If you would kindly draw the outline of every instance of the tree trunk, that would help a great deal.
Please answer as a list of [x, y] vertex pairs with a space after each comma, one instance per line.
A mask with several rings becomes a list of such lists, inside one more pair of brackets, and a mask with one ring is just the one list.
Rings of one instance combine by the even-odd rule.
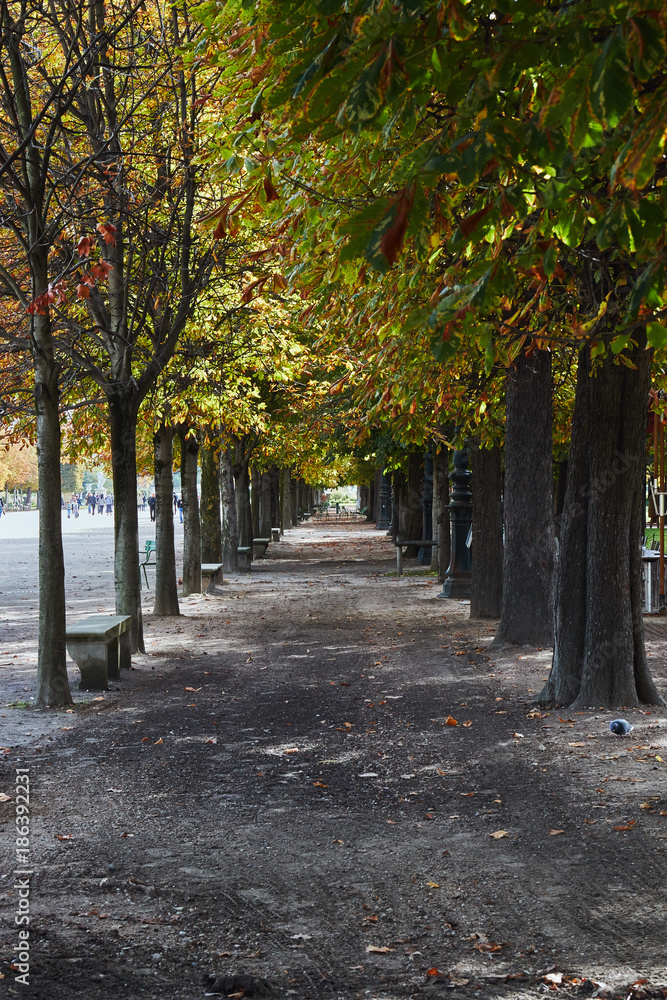
[[261, 485], [261, 475], [259, 471], [253, 467], [251, 470], [251, 513], [253, 538], [260, 537], [260, 521]]
[[234, 475], [234, 466], [231, 449], [227, 448], [221, 453], [220, 474], [220, 480], [222, 515], [222, 559], [224, 572], [238, 572], [238, 535]]
[[297, 479], [290, 476], [289, 489], [291, 517], [291, 526], [295, 528], [298, 524], [298, 486]]
[[173, 479], [173, 441], [174, 431], [172, 427], [161, 424], [156, 431], [154, 438], [154, 467], [156, 506], [155, 511], [156, 551], [155, 594], [154, 615], [176, 616], [180, 614], [177, 585], [174, 534]]
[[140, 590], [137, 497], [136, 426], [139, 403], [135, 390], [122, 391], [117, 384], [113, 387], [118, 390], [107, 397], [110, 431], [114, 501], [114, 566], [116, 615], [132, 615], [131, 643], [132, 651], [145, 652], [144, 646]]
[[448, 476], [449, 453], [444, 447], [434, 455], [434, 493], [433, 510], [434, 536], [438, 543], [438, 547], [434, 551], [433, 569], [437, 570], [439, 582], [443, 584], [451, 556], [451, 543], [450, 520], [448, 507], [450, 494], [449, 490], [450, 484]]
[[272, 466], [269, 471], [270, 491], [270, 514], [271, 528], [279, 527], [281, 522], [280, 513], [280, 469], [276, 466]]
[[253, 537], [250, 492], [249, 457], [244, 453], [243, 445], [239, 442], [236, 447], [236, 451], [234, 467], [235, 489], [239, 546], [244, 547], [250, 546], [252, 555], [252, 547]]
[[499, 447], [481, 448], [477, 443], [471, 446], [472, 464], [472, 541], [470, 618], [498, 618], [501, 614], [503, 574], [502, 501], [501, 453]]
[[580, 354], [565, 498], [562, 517], [556, 593], [555, 642], [552, 672], [539, 700], [545, 704], [565, 704], [574, 709], [631, 706], [643, 703], [663, 704], [648, 670], [644, 645], [641, 593], [641, 543], [643, 531], [645, 450], [651, 355], [645, 348], [645, 333], [633, 353], [636, 370], [615, 363], [611, 351], [591, 376], [590, 347], [585, 347]]
[[219, 442], [217, 438], [201, 446], [201, 495], [200, 506], [201, 528], [201, 561], [205, 563], [220, 563], [222, 559], [222, 536], [220, 494], [220, 453]]
[[291, 477], [290, 468], [284, 467], [281, 471], [281, 531], [283, 532], [292, 526], [291, 499], [291, 492], [290, 487]]
[[552, 444], [552, 390], [551, 353], [536, 350], [528, 359], [523, 352], [515, 361], [515, 370], [508, 375], [506, 390], [505, 482], [504, 505], [505, 537], [501, 618], [495, 642], [539, 646], [550, 645], [553, 640], [553, 572], [554, 550]]
[[[48, 353], [41, 350], [35, 351], [35, 394], [37, 418], [37, 440], [40, 507], [39, 522], [39, 635], [36, 704], [40, 708], [48, 706], [58, 707], [72, 703], [66, 668], [66, 622], [60, 474], [60, 439], [58, 369], [53, 360], [49, 345]], [[35, 317], [35, 327], [41, 319], [48, 323], [47, 317]]]
[[[421, 498], [422, 456], [418, 453], [413, 452], [408, 455], [406, 475], [402, 476], [398, 492], [399, 503], [398, 534], [399, 539], [413, 540], [421, 538], [422, 532], [423, 513]], [[411, 546], [405, 550], [405, 557], [416, 557], [419, 547]]]
[[194, 434], [188, 435], [187, 428], [179, 428], [179, 435], [181, 442], [181, 493], [183, 504], [184, 541], [183, 564], [183, 594], [201, 593], [201, 530], [197, 492], [197, 466], [199, 446], [197, 438]]
[[272, 518], [271, 499], [271, 474], [268, 472], [263, 472], [260, 476], [259, 493], [260, 491], [259, 518], [259, 537], [267, 538], [271, 539]]

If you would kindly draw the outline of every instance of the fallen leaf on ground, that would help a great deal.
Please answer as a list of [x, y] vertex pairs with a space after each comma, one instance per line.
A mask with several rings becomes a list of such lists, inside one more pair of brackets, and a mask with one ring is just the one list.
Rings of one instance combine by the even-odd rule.
[[464, 722], [463, 721], [463, 726], [467, 728], [471, 727], [472, 725], [472, 720], [468, 720]]
[[11, 800], [10, 796], [3, 792], [0, 792], [0, 802], [4, 802], [11, 801]]
[[449, 984], [453, 986], [463, 986], [467, 985], [471, 981], [467, 978], [463, 978], [455, 976], [450, 974], [449, 979]]
[[457, 720], [455, 719], [450, 715], [445, 719], [445, 724], [451, 726], [457, 726], [458, 724]]
[[482, 952], [496, 952], [502, 949], [506, 945], [489, 942], [479, 942], [473, 946], [475, 950]]
[[504, 830], [498, 830], [488, 835], [494, 839], [499, 839], [509, 837], [509, 833]]
[[558, 835], [564, 833], [564, 830], [560, 829], [551, 829], [548, 833], [552, 836]]
[[315, 787], [328, 788], [329, 786], [321, 781], [317, 781], [313, 783]]
[[548, 973], [542, 977], [544, 981], [552, 984], [559, 985], [563, 982], [563, 973]]
[[428, 887], [435, 888], [439, 888], [440, 886], [439, 884], [431, 881], [429, 881], [425, 883]]
[[183, 689], [187, 692], [197, 692], [203, 689], [200, 687], [196, 688], [192, 687], [186, 687]]
[[387, 946], [378, 946], [368, 945], [365, 950], [368, 953], [372, 953], [385, 954], [390, 953], [395, 951], [395, 949]]
[[164, 742], [165, 741], [161, 738], [159, 738], [153, 745], [163, 744]]
[[517, 732], [513, 732], [512, 735], [513, 738], [518, 738], [522, 739], [524, 738], [523, 734]]
[[437, 968], [433, 967], [434, 968], [428, 969], [426, 974], [429, 976], [438, 976], [439, 972]]
[[616, 831], [627, 831], [632, 829], [636, 823], [636, 821], [628, 821], [627, 825], [619, 825], [612, 827]]
[[575, 720], [570, 718], [569, 719], [565, 719], [559, 716], [558, 721], [563, 724], [574, 724]]
[[583, 747], [587, 744], [581, 741], [576, 741], [578, 742], [570, 742], [569, 741], [568, 746], [575, 747]]
[[71, 834], [67, 834], [65, 835], [55, 835], [56, 840], [57, 839], [64, 840], [70, 840], [74, 838]]

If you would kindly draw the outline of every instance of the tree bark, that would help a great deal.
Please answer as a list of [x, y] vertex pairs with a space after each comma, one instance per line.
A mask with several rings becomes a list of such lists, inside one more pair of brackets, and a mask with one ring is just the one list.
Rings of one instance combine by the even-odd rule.
[[270, 494], [270, 514], [271, 528], [279, 527], [281, 522], [280, 513], [280, 469], [276, 466], [272, 466], [269, 470]]
[[136, 430], [139, 401], [136, 393], [132, 387], [125, 391], [116, 383], [107, 398], [109, 418], [114, 500], [114, 566], [116, 615], [132, 615], [131, 642], [132, 651], [144, 652], [144, 645], [140, 590], [137, 497]]
[[289, 489], [291, 518], [291, 526], [294, 527], [298, 526], [298, 480], [290, 475]]
[[446, 448], [442, 447], [434, 456], [434, 497], [433, 518], [439, 544], [436, 553], [438, 578], [438, 583], [443, 583], [451, 558], [451, 530], [449, 510], [450, 493], [449, 466], [450, 453]]
[[[413, 452], [408, 455], [406, 474], [401, 477], [398, 493], [399, 504], [398, 527], [398, 535], [400, 539], [412, 540], [421, 538], [422, 532], [423, 513], [421, 498], [421, 485], [423, 457], [420, 453]], [[416, 557], [418, 550], [418, 546], [410, 546], [405, 551], [405, 557]]]
[[[67, 674], [66, 659], [66, 622], [60, 474], [60, 438], [58, 368], [53, 359], [49, 329], [34, 333], [37, 348], [34, 355], [39, 489], [40, 506], [39, 521], [39, 635], [36, 704], [40, 708], [48, 706], [58, 707], [72, 703]], [[48, 326], [48, 317], [36, 315], [34, 327], [39, 327], [39, 321]]]
[[251, 470], [251, 508], [252, 530], [253, 538], [260, 537], [260, 515], [261, 493], [261, 475], [259, 471], [253, 467]]
[[259, 533], [258, 537], [271, 538], [272, 518], [271, 474], [268, 472], [262, 472], [260, 476], [259, 490], [260, 494], [259, 513]]
[[154, 614], [164, 616], [178, 616], [180, 613], [177, 584], [174, 535], [173, 478], [173, 444], [174, 428], [161, 423], [156, 432], [154, 438], [154, 467], [156, 506], [155, 511], [156, 549], [155, 595]]
[[562, 517], [556, 595], [554, 666], [539, 699], [544, 704], [566, 704], [573, 709], [632, 706], [642, 703], [663, 704], [649, 673], [644, 644], [641, 593], [641, 541], [643, 536], [645, 452], [651, 356], [643, 332], [632, 355], [636, 370], [615, 363], [611, 351], [593, 372], [588, 346], [580, 353], [566, 488]]
[[178, 431], [181, 442], [181, 493], [183, 504], [184, 542], [183, 565], [183, 594], [201, 593], [201, 530], [197, 492], [197, 468], [199, 445], [197, 438], [194, 434], [188, 434], [188, 428], [182, 427]]
[[552, 443], [552, 388], [551, 353], [536, 350], [530, 358], [521, 353], [515, 361], [515, 370], [508, 375], [506, 389], [505, 479], [504, 508], [505, 535], [501, 618], [496, 638], [496, 643], [550, 645], [553, 640], [553, 573], [554, 551]]
[[220, 491], [220, 453], [219, 440], [209, 431], [211, 439], [208, 444], [203, 444], [201, 448], [201, 494], [200, 507], [201, 529], [201, 561], [205, 563], [220, 563], [222, 559], [222, 537]]
[[292, 527], [291, 490], [290, 491], [291, 475], [291, 470], [287, 467], [283, 467], [281, 471], [281, 530], [284, 534], [285, 530]]
[[231, 449], [227, 448], [221, 453], [220, 474], [220, 480], [222, 515], [222, 559], [224, 572], [238, 572], [238, 535], [234, 475], [234, 465]]
[[252, 547], [253, 537], [250, 492], [249, 458], [241, 441], [237, 441], [235, 451], [234, 474], [239, 546], [244, 547], [250, 546], [252, 556]]
[[498, 618], [501, 614], [503, 574], [502, 501], [501, 452], [498, 446], [488, 449], [473, 443], [471, 447], [472, 465], [472, 541], [470, 618]]

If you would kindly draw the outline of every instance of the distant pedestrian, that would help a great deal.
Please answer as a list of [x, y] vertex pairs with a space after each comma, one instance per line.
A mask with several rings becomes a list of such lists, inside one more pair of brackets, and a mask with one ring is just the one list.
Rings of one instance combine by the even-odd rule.
[[104, 510], [104, 499], [101, 493], [97, 498], [97, 510], [98, 514], [102, 514]]
[[0, 497], [0, 519], [2, 515], [2, 514], [4, 510], [4, 502], [2, 497]]
[[107, 495], [106, 500], [106, 511], [107, 515], [111, 515], [112, 513], [113, 502], [113, 498], [109, 495]]
[[152, 495], [148, 497], [148, 503], [150, 515], [150, 519], [153, 523], [155, 520], [155, 516], [156, 500], [155, 496]]
[[177, 499], [177, 506], [179, 514], [180, 523], [183, 523], [183, 502], [182, 497]]
[[66, 505], [67, 518], [70, 519], [71, 515], [71, 503], [69, 500]]
[[178, 499], [176, 494], [174, 492], [173, 496], [174, 514], [176, 514], [178, 507]]

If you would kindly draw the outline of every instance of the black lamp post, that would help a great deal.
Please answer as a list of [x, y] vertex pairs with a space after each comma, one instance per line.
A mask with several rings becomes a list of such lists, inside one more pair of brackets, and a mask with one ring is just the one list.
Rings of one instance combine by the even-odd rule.
[[472, 474], [468, 467], [469, 455], [468, 448], [453, 452], [452, 470], [449, 475], [452, 484], [451, 501], [448, 506], [450, 518], [451, 538], [451, 552], [450, 563], [446, 573], [440, 597], [466, 599], [471, 597], [471, 552], [467, 544], [472, 522], [472, 495], [469, 485]]
[[376, 529], [385, 530], [391, 526], [390, 509], [390, 494], [389, 487], [386, 475], [382, 472], [379, 493], [379, 517], [376, 525]]

